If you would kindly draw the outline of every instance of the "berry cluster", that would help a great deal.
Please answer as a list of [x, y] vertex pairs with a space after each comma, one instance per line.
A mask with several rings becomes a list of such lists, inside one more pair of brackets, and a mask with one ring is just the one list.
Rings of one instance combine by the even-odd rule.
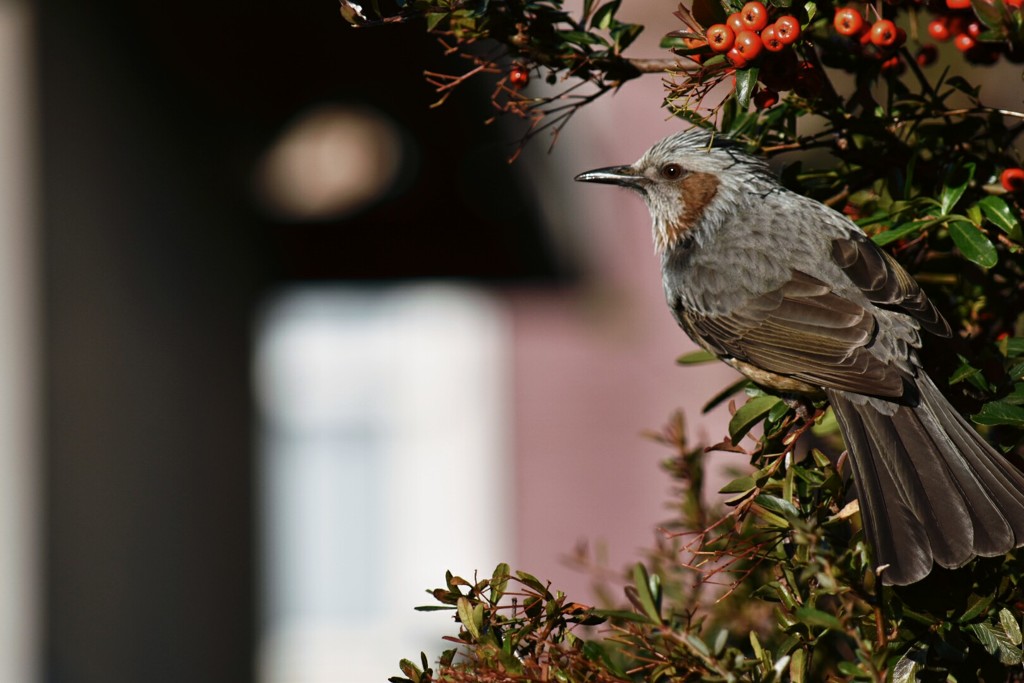
[[791, 15], [783, 15], [769, 25], [769, 12], [763, 3], [755, 0], [744, 5], [741, 10], [730, 15], [725, 23], [712, 25], [705, 33], [708, 45], [714, 53], [724, 53], [729, 62], [736, 68], [744, 68], [759, 57], [764, 49], [770, 52], [780, 52], [800, 38], [801, 28], [799, 21]]
[[[1001, 38], [1000, 34], [991, 32], [979, 19], [972, 8], [971, 0], [945, 0], [946, 11], [940, 13], [928, 23], [927, 31], [930, 37], [937, 42], [951, 42], [965, 57], [969, 62], [979, 64], [991, 64], [996, 62], [1002, 53], [1012, 61], [1020, 61], [1022, 56], [1018, 51], [1009, 46], [1006, 40]], [[1019, 11], [1023, 0], [1005, 0], [1005, 7]]]
[[[968, 61], [977, 64], [992, 64], [1004, 53], [1011, 61], [1024, 61], [1024, 55], [1007, 40], [1007, 27], [1003, 26], [1010, 15], [992, 3], [983, 3], [977, 11], [970, 0], [946, 0], [938, 6], [932, 1], [927, 7], [937, 15], [928, 23], [927, 34], [936, 42], [952, 42], [965, 56]], [[858, 39], [862, 50], [861, 54], [881, 59], [883, 71], [899, 69], [903, 66], [896, 51], [906, 39], [906, 33], [890, 20], [880, 16], [869, 26], [864, 15], [854, 7], [842, 7], [836, 9], [832, 27], [841, 35]], [[922, 44], [914, 57], [919, 65], [926, 66], [934, 62], [938, 53], [934, 44]], [[1001, 6], [1010, 12], [1018, 12], [1024, 0], [1004, 0]], [[979, 18], [975, 11], [986, 15], [987, 26]], [[920, 5], [924, 0], [915, 0]]]
[[897, 70], [902, 66], [897, 51], [906, 41], [906, 32], [891, 20], [879, 17], [869, 25], [860, 11], [853, 7], [836, 8], [832, 25], [838, 34], [857, 40], [865, 53], [869, 56], [882, 60], [882, 71]]

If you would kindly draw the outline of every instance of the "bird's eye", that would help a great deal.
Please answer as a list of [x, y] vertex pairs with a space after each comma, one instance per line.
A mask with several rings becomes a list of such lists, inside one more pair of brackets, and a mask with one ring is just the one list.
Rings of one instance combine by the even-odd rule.
[[673, 163], [669, 163], [662, 167], [660, 172], [663, 178], [670, 180], [675, 180], [681, 177], [683, 173], [683, 169], [680, 165]]

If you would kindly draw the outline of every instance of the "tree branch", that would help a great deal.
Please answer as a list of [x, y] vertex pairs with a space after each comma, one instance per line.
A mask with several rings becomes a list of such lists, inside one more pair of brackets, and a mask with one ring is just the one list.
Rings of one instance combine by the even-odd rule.
[[638, 71], [641, 73], [655, 73], [669, 71], [693, 71], [699, 69], [700, 65], [695, 62], [688, 62], [677, 59], [627, 59], [625, 60]]

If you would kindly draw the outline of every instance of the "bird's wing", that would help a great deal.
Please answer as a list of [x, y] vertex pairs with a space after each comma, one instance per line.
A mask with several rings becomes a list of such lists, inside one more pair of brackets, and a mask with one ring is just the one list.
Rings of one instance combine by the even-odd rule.
[[906, 374], [895, 364], [883, 362], [869, 350], [879, 329], [871, 310], [834, 293], [828, 285], [809, 275], [794, 270], [791, 278], [779, 288], [751, 299], [727, 314], [708, 315], [686, 311], [680, 312], [680, 323], [690, 334], [719, 355], [745, 362], [767, 372], [801, 380], [811, 385], [882, 397], [896, 397], [904, 395]]
[[939, 336], [949, 337], [951, 333], [949, 325], [925, 294], [916, 281], [887, 253], [877, 248], [866, 235], [853, 233], [848, 237], [835, 239], [832, 244], [832, 258], [843, 270], [853, 283], [861, 289], [870, 301], [881, 307], [900, 311], [914, 317], [924, 329]]

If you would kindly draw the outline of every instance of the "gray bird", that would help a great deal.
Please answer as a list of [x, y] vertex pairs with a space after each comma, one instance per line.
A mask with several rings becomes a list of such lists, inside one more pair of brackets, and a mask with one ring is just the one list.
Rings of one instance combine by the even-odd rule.
[[977, 556], [997, 556], [1024, 544], [1024, 476], [996, 451], [957, 413], [922, 369], [917, 355], [923, 330], [941, 337], [950, 337], [949, 325], [909, 274], [844, 215], [781, 186], [764, 161], [743, 151], [726, 139], [688, 130], [659, 141], [634, 164], [593, 170], [576, 176], [577, 181], [616, 184], [639, 192], [651, 211], [655, 248], [661, 258], [664, 291], [675, 319], [694, 341], [761, 386], [783, 394], [826, 396], [834, 409], [848, 448], [865, 531], [884, 584], [906, 585], [923, 579], [935, 565], [958, 568]]

